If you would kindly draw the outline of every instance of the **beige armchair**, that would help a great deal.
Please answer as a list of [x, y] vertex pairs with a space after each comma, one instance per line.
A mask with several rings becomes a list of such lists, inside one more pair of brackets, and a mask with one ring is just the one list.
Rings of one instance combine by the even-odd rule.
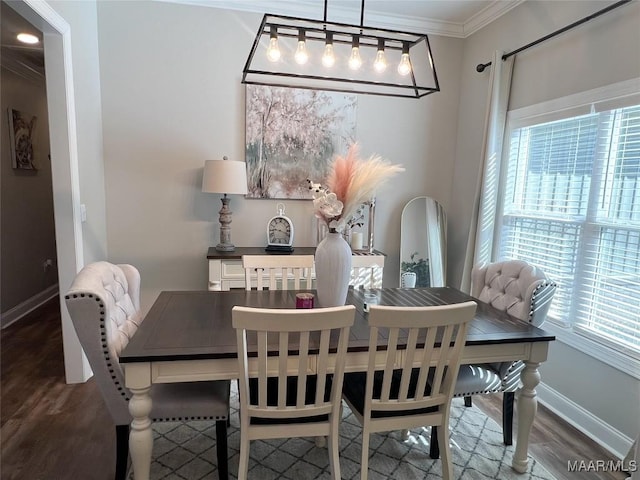
[[[557, 286], [538, 268], [520, 260], [510, 260], [473, 268], [472, 274], [472, 296], [488, 304], [513, 316], [539, 327], [543, 324], [550, 307]], [[523, 361], [473, 365], [461, 365], [454, 393], [454, 397], [465, 397], [465, 405], [471, 406], [471, 395], [503, 392], [503, 440], [506, 445], [511, 445], [513, 436], [513, 418], [515, 394], [520, 385], [520, 374], [524, 367]], [[431, 443], [431, 456], [436, 459], [439, 455], [436, 435], [432, 430]]]
[[[66, 304], [76, 332], [90, 365], [106, 406], [116, 426], [116, 480], [124, 480], [127, 472], [129, 429], [132, 418], [127, 407], [131, 392], [125, 387], [123, 371], [117, 359], [143, 321], [139, 304], [140, 278], [138, 270], [130, 265], [116, 265], [106, 262], [97, 262], [86, 266], [78, 273], [65, 297]], [[154, 384], [151, 391], [153, 405], [151, 415], [154, 421], [202, 420], [209, 419], [216, 421], [218, 477], [225, 480], [228, 476], [227, 455], [227, 423], [229, 416], [229, 381], [183, 383]]]

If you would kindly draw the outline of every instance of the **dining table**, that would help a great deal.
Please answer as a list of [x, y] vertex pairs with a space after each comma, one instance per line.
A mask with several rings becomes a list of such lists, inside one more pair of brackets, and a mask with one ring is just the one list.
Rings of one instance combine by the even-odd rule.
[[[125, 385], [130, 391], [129, 410], [132, 417], [129, 446], [135, 480], [149, 480], [153, 443], [150, 414], [152, 407], [151, 388], [154, 383], [231, 380], [239, 378], [236, 333], [232, 325], [232, 308], [237, 305], [260, 308], [295, 308], [297, 293], [316, 293], [312, 290], [280, 290], [250, 291], [237, 289], [228, 291], [161, 291], [138, 329], [119, 356], [125, 375]], [[539, 365], [547, 359], [549, 345], [556, 338], [542, 329], [525, 322], [451, 287], [430, 288], [390, 288], [372, 289], [350, 288], [345, 302], [356, 307], [355, 320], [350, 332], [345, 368], [346, 372], [367, 371], [369, 336], [368, 315], [364, 306], [365, 293], [375, 295], [375, 302], [381, 305], [402, 306], [424, 306], [453, 304], [473, 300], [479, 305], [469, 326], [461, 364], [489, 363], [522, 360], [525, 366], [521, 374], [521, 386], [517, 403], [518, 427], [515, 450], [512, 459], [512, 468], [521, 473], [527, 471], [529, 436], [537, 409], [536, 388], [540, 381]], [[397, 364], [401, 366], [405, 352], [400, 342], [397, 352]], [[309, 368], [313, 372], [313, 358], [311, 354]], [[248, 344], [249, 350], [255, 349], [255, 345]]]

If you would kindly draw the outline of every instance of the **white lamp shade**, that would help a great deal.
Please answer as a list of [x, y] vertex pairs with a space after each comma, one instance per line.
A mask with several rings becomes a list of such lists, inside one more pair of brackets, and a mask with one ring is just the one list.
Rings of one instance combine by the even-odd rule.
[[237, 194], [248, 194], [247, 185], [246, 166], [245, 162], [229, 160], [206, 160], [204, 168], [202, 186], [202, 191], [212, 193]]

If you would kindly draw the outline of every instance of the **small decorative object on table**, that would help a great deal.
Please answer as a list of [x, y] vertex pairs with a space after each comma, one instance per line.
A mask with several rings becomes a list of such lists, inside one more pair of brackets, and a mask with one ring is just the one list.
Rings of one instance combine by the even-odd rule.
[[297, 293], [296, 296], [296, 308], [301, 309], [306, 309], [314, 307], [314, 295], [311, 293]]
[[377, 305], [379, 302], [378, 296], [375, 292], [364, 293], [363, 309], [365, 312], [369, 312], [371, 304], [372, 305]]
[[294, 229], [293, 222], [288, 217], [284, 215], [285, 208], [283, 203], [277, 203], [278, 214], [271, 218], [267, 225], [267, 246], [265, 251], [289, 253], [293, 252], [293, 246]]
[[375, 155], [364, 161], [358, 157], [358, 146], [355, 144], [350, 147], [346, 156], [337, 156], [332, 163], [327, 179], [327, 185], [323, 186], [308, 180], [309, 188], [313, 193], [315, 215], [329, 227], [329, 232], [316, 248], [315, 260], [316, 282], [319, 307], [327, 307], [344, 305], [348, 289], [351, 272], [351, 248], [340, 233], [357, 223], [359, 210], [362, 204], [374, 198], [375, 190], [392, 176], [404, 170], [400, 165], [392, 165]]

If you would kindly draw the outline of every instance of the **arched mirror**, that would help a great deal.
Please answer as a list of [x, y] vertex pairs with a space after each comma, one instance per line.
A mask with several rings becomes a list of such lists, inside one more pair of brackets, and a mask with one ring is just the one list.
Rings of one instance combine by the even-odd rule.
[[410, 200], [403, 209], [401, 217], [400, 275], [400, 287], [429, 287], [446, 286], [446, 218], [444, 210], [440, 204], [430, 197], [422, 196]]

